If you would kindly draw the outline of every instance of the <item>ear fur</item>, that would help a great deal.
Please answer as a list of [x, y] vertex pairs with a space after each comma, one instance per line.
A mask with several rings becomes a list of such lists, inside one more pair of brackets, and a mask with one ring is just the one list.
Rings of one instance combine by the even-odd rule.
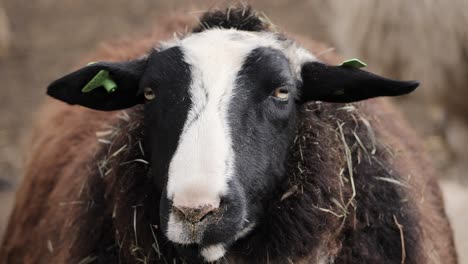
[[340, 66], [331, 66], [318, 62], [310, 62], [303, 65], [301, 72], [303, 83], [301, 90], [301, 96], [300, 100], [303, 102], [314, 100], [314, 101], [335, 102], [345, 103], [358, 101], [381, 96], [397, 96], [407, 94], [416, 89], [419, 85], [419, 81], [400, 81], [388, 79], [356, 68]]
[[[125, 62], [119, 62], [115, 63], [107, 62], [101, 62], [92, 64], [69, 74], [53, 82], [48, 86], [47, 91], [48, 95], [57, 99], [73, 105], [78, 104], [93, 109], [106, 111], [124, 109], [143, 102], [143, 98], [137, 95], [140, 79], [146, 67], [146, 60], [142, 59]], [[117, 85], [116, 90], [111, 93], [107, 92], [103, 87], [95, 89], [89, 92], [82, 92], [83, 87], [101, 70], [107, 70], [111, 78]]]

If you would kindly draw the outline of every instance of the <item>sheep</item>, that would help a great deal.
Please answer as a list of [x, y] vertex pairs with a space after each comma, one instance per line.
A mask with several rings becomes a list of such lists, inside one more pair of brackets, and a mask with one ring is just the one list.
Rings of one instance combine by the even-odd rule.
[[[323, 52], [324, 45], [307, 40], [308, 51], [282, 33], [272, 32], [269, 21], [249, 8], [229, 8], [224, 11], [206, 12], [192, 31], [152, 49], [153, 44], [167, 37], [168, 24], [159, 24], [159, 31], [151, 37], [112, 46], [94, 58], [109, 61], [93, 63], [53, 82], [48, 88], [48, 95], [67, 103], [49, 99], [41, 112], [24, 177], [0, 252], [0, 262], [9, 263], [170, 263], [226, 262], [239, 263], [456, 263], [456, 254], [440, 191], [429, 161], [422, 151], [418, 139], [395, 108], [385, 99], [362, 100], [382, 96], [396, 96], [412, 92], [419, 83], [390, 80], [349, 66], [336, 66], [342, 59], [337, 55]], [[82, 92], [92, 78], [104, 71], [111, 72], [105, 79], [107, 88], [96, 86], [91, 92]], [[88, 108], [68, 105], [79, 104]]]

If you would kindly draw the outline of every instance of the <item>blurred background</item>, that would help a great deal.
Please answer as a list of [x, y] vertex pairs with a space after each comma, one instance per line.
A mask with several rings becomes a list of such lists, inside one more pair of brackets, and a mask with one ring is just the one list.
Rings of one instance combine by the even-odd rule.
[[[263, 12], [283, 31], [299, 34], [328, 43], [339, 53], [348, 58], [357, 57], [368, 63], [368, 70], [394, 78], [422, 80], [422, 86], [416, 93], [395, 102], [421, 136], [439, 173], [448, 213], [453, 225], [461, 263], [468, 263], [468, 159], [468, 54], [468, 0], [439, 1], [435, 0], [351, 1], [329, 0], [253, 0], [247, 2], [258, 10]], [[227, 1], [151, 0], [34, 0], [0, 0], [0, 239], [13, 203], [15, 189], [21, 180], [21, 168], [25, 158], [28, 133], [35, 118], [34, 114], [44, 97], [45, 88], [49, 82], [69, 71], [100, 43], [141, 36], [158, 26], [158, 19], [179, 13], [188, 14], [196, 18], [202, 11], [215, 7], [222, 8], [238, 2]]]

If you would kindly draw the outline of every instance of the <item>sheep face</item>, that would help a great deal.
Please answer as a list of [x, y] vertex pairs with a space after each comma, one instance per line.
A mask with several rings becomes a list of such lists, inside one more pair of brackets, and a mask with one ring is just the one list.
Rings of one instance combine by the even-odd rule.
[[[390, 80], [353, 68], [325, 65], [318, 62], [314, 56], [283, 36], [272, 33], [219, 29], [211, 29], [200, 33], [192, 34], [164, 45], [161, 50], [153, 51], [146, 57], [133, 61], [117, 63], [95, 63], [53, 82], [48, 89], [49, 95], [71, 104], [78, 104], [98, 110], [116, 110], [130, 107], [137, 104], [144, 104], [146, 147], [151, 151], [150, 171], [161, 194], [160, 211], [161, 226], [168, 239], [175, 244], [183, 246], [180, 253], [200, 256], [207, 261], [214, 261], [224, 256], [227, 248], [268, 220], [262, 220], [263, 209], [275, 192], [288, 175], [284, 166], [294, 134], [297, 108], [304, 102], [315, 100], [334, 102], [350, 102], [385, 95], [398, 95], [410, 92], [417, 86], [417, 82], [401, 82]], [[99, 72], [105, 70], [118, 88], [110, 93], [101, 87], [84, 93], [81, 89]]]

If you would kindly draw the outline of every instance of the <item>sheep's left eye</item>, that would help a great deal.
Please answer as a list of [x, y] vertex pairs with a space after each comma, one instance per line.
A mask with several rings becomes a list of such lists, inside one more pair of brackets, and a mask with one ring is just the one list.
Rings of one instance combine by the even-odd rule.
[[153, 90], [149, 87], [145, 87], [144, 90], [144, 96], [147, 101], [151, 101], [151, 100], [155, 99], [156, 96]]
[[288, 100], [289, 96], [289, 92], [287, 88], [285, 87], [278, 87], [280, 88], [276, 88], [272, 94], [272, 95], [274, 98], [279, 100], [284, 101]]

